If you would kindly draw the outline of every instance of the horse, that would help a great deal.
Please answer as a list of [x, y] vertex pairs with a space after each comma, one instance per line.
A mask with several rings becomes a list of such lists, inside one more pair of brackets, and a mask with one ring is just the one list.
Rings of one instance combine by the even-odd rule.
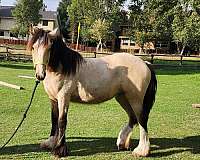
[[157, 88], [157, 81], [155, 73], [151, 65], [145, 62], [140, 58], [127, 53], [117, 53], [98, 58], [83, 58], [81, 54], [67, 47], [58, 28], [57, 28], [52, 31], [46, 31], [40, 28], [32, 27], [30, 30], [30, 37], [27, 45], [27, 49], [32, 52], [33, 63], [35, 68], [35, 75], [38, 80], [43, 82], [44, 88], [51, 102], [51, 118], [52, 126], [49, 138], [41, 143], [41, 147], [51, 149], [54, 155], [58, 157], [64, 157], [69, 155], [69, 153], [65, 138], [65, 132], [67, 125], [67, 117], [69, 105], [70, 102], [76, 102], [88, 104], [94, 104], [103, 102], [114, 98], [127, 113], [129, 120], [123, 128], [119, 132], [116, 144], [119, 150], [129, 149], [130, 145], [130, 137], [134, 126], [139, 125], [140, 131], [139, 145], [133, 150], [132, 155], [139, 157], [147, 157], [150, 153], [150, 142], [148, 136], [147, 124], [150, 111], [155, 101], [155, 97]]

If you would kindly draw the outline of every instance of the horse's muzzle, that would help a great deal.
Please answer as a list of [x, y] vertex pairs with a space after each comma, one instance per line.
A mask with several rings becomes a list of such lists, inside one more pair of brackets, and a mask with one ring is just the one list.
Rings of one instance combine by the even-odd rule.
[[37, 66], [36, 64], [36, 75], [35, 73], [36, 78], [40, 81], [44, 80], [46, 76], [46, 66], [42, 64], [38, 64]]
[[36, 74], [36, 78], [40, 81], [44, 80], [46, 76], [46, 73], [45, 72], [41, 74]]

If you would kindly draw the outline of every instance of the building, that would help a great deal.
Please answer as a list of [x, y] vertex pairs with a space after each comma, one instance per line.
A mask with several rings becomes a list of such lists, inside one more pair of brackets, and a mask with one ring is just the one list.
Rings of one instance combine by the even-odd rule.
[[[11, 31], [12, 29], [15, 25], [15, 20], [13, 16], [12, 15], [12, 11], [14, 8], [14, 6], [0, 6], [0, 37], [7, 38], [14, 38], [14, 36]], [[40, 11], [40, 13], [42, 17], [40, 23], [38, 25], [39, 28], [42, 28], [46, 30], [52, 30], [56, 27], [57, 23], [57, 20], [56, 11]]]
[[56, 11], [41, 11], [40, 13], [42, 16], [40, 23], [38, 25], [39, 28], [43, 28], [45, 30], [54, 30], [52, 29], [56, 28], [57, 24], [57, 15]]
[[[135, 41], [131, 40], [130, 33], [130, 26], [128, 25], [121, 25], [120, 28], [121, 31], [120, 32], [119, 41], [120, 39], [120, 51], [129, 52], [135, 54], [140, 53], [142, 52], [141, 48], [142, 49], [140, 45], [138, 45]], [[165, 41], [158, 41], [152, 40], [152, 42], [145, 43], [143, 48], [146, 53], [167, 53], [169, 51], [170, 47], [170, 43]]]
[[3, 37], [1, 36], [8, 37], [12, 37], [13, 35], [12, 36], [11, 31], [12, 27], [14, 27], [15, 23], [15, 21], [12, 15], [12, 11], [14, 7], [8, 6], [0, 6], [0, 36]]

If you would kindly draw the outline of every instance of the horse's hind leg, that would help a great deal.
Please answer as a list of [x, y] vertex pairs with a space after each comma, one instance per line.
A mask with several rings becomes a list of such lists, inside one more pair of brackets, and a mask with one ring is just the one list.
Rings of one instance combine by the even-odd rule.
[[141, 102], [140, 103], [139, 98], [134, 98], [136, 99], [129, 98], [129, 102], [133, 109], [139, 124], [140, 130], [140, 138], [138, 146], [135, 148], [132, 154], [137, 157], [145, 157], [149, 155], [150, 151], [150, 143], [149, 141], [147, 128], [148, 116], [146, 114], [144, 109], [143, 108], [143, 102]]
[[52, 127], [50, 135], [50, 137], [46, 140], [40, 144], [41, 149], [42, 148], [46, 148], [51, 149], [55, 146], [55, 136], [58, 129], [58, 113], [59, 115], [58, 110], [58, 102], [56, 101], [50, 100], [51, 104], [51, 117]]
[[124, 94], [120, 94], [115, 97], [116, 99], [126, 112], [127, 113], [129, 117], [129, 121], [128, 124], [127, 124], [123, 127], [119, 133], [117, 141], [118, 150], [121, 150], [128, 149], [130, 145], [130, 139], [131, 133], [133, 129], [133, 127], [136, 123], [137, 125], [137, 120], [134, 112], [131, 106], [126, 98]]

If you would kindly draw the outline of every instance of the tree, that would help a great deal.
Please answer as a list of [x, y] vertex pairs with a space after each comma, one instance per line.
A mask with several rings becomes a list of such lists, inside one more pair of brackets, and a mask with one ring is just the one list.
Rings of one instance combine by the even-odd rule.
[[99, 0], [95, 1], [91, 0], [72, 0], [70, 5], [67, 10], [69, 14], [70, 20], [71, 29], [73, 38], [77, 31], [78, 22], [79, 23], [80, 21], [81, 25], [81, 32], [82, 37], [83, 35], [87, 37], [88, 38], [82, 38], [82, 40], [89, 40], [91, 35], [89, 30], [90, 30], [92, 25], [97, 22], [94, 22], [99, 19], [104, 20], [107, 22], [111, 23], [111, 25], [110, 29], [114, 32], [118, 31], [119, 29], [119, 25], [121, 18], [122, 20], [120, 13], [120, 7], [123, 3], [126, 0], [119, 0], [121, 1], [115, 0]]
[[144, 52], [144, 45], [153, 40], [154, 38], [152, 23], [152, 21], [153, 17], [149, 14], [148, 1], [142, 0], [132, 0], [132, 2], [129, 8], [130, 10], [130, 14], [131, 34], [131, 39], [132, 39], [139, 45], [141, 49], [140, 49], [139, 53]]
[[171, 41], [173, 37], [172, 24], [174, 17], [174, 6], [176, 6], [178, 1], [179, 0], [148, 0], [146, 6], [148, 11], [148, 15], [151, 17], [152, 25], [152, 30], [154, 33], [155, 37], [157, 40], [166, 41]]
[[76, 31], [77, 33], [78, 22], [80, 22], [83, 16], [81, 13], [81, 9], [80, 11], [81, 5], [80, 5], [82, 1], [83, 0], [71, 0], [71, 4], [67, 7], [66, 13], [67, 11], [70, 19], [70, 29], [72, 37], [71, 36], [72, 42], [73, 43], [74, 43], [75, 35]]
[[37, 25], [39, 23], [41, 16], [39, 13], [40, 9], [42, 9], [43, 5], [43, 0], [17, 0], [17, 3], [15, 8], [12, 13], [14, 17], [16, 20], [16, 26], [14, 28], [15, 32], [16, 32], [20, 35], [24, 37], [28, 32], [28, 27], [29, 29], [30, 24]]
[[194, 0], [188, 1], [190, 0], [179, 0], [179, 1], [175, 7], [174, 18], [172, 25], [173, 31], [173, 38], [174, 40], [177, 44], [177, 48], [178, 52], [182, 55], [184, 52], [186, 46], [197, 47], [195, 46], [199, 45], [200, 37], [200, 17], [197, 13], [195, 7], [197, 5], [198, 5], [197, 1], [192, 1]]
[[65, 38], [67, 39], [68, 38], [69, 30], [70, 30], [69, 27], [70, 26], [69, 23], [69, 16], [67, 10], [68, 6], [71, 4], [71, 0], [63, 0], [59, 2], [59, 6], [58, 6], [57, 10], [59, 14], [61, 22], [61, 26], [60, 27], [62, 28], [60, 28], [64, 37]]
[[[149, 17], [151, 17], [151, 23], [153, 36], [155, 40], [172, 42], [172, 41], [176, 42], [177, 46], [177, 49], [180, 54], [183, 54], [185, 47], [189, 45], [191, 48], [195, 44], [197, 43], [198, 39], [197, 33], [200, 33], [198, 32], [199, 26], [199, 16], [197, 15], [198, 9], [200, 5], [200, 1], [198, 0], [143, 0], [144, 8], [143, 12], [147, 11]], [[146, 3], [147, 5], [144, 4]]]
[[94, 24], [92, 26], [90, 30], [91, 32], [92, 38], [99, 42], [97, 46], [97, 53], [100, 45], [101, 51], [102, 53], [102, 48], [103, 42], [107, 40], [109, 37], [110, 24], [108, 21], [107, 23], [105, 19], [103, 20], [99, 19], [97, 20], [96, 20]]

